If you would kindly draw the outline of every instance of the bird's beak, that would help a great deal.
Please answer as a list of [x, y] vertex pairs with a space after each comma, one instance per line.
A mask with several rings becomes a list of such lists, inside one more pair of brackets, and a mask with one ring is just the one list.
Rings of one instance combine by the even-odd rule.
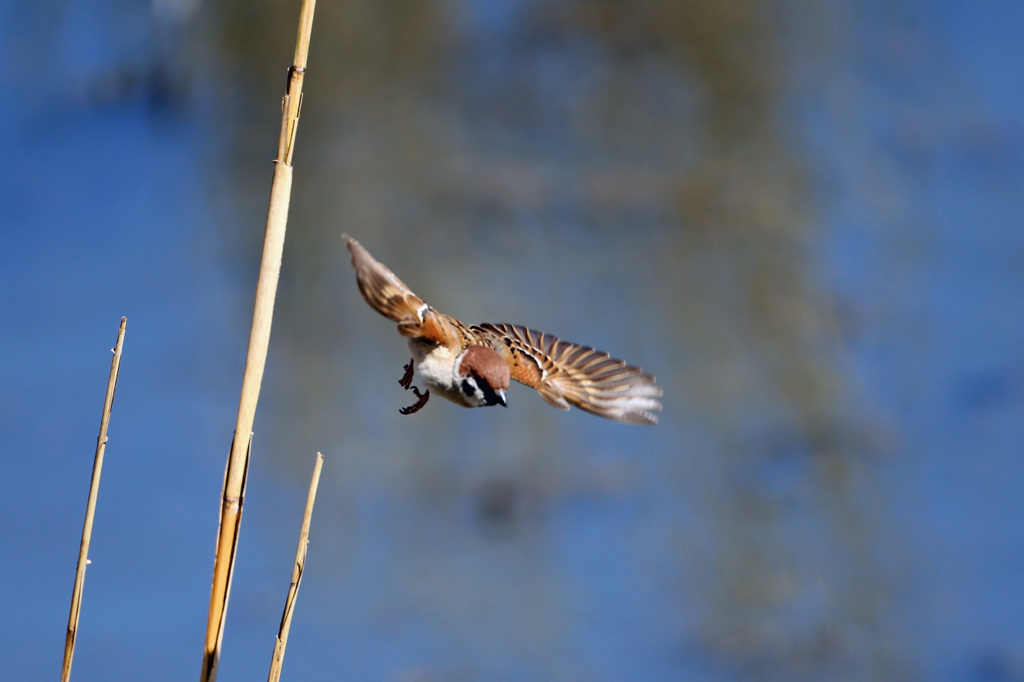
[[498, 398], [498, 402], [504, 407], [507, 407], [507, 400], [506, 395], [503, 389], [497, 389], [496, 394]]

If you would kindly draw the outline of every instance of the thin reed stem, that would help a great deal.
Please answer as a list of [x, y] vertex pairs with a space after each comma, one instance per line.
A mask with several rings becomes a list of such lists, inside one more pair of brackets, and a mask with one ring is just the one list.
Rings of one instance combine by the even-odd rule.
[[272, 658], [268, 682], [278, 682], [280, 678], [294, 607], [304, 571], [308, 542], [309, 528], [324, 457], [319, 451], [316, 458], [302, 522], [297, 550], [289, 588]]
[[115, 346], [112, 350], [113, 356], [105, 397], [96, 449], [78, 560], [67, 629], [61, 682], [69, 681], [77, 635], [86, 567], [90, 563], [88, 556], [90, 545], [107, 438], [107, 433], [118, 376], [127, 317], [122, 316]]

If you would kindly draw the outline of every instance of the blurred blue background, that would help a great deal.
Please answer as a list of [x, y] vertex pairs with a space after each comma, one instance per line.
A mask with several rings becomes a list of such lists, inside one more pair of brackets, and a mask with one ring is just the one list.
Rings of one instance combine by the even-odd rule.
[[[260, 679], [268, 669], [315, 451], [327, 456], [284, 673], [286, 679], [445, 680], [1024, 680], [1024, 92], [1020, 50], [1024, 3], [772, 2], [765, 0], [348, 0], [318, 5], [298, 143], [291, 216], [219, 679]], [[0, 410], [3, 609], [0, 644], [8, 680], [57, 677], [105, 382], [120, 315], [129, 320], [85, 590], [73, 679], [198, 679], [223, 469], [233, 429], [287, 67], [293, 51], [299, 3], [106, 2], [0, 2], [0, 217]], [[666, 394], [660, 426], [630, 427], [552, 409], [525, 387], [513, 387], [509, 410], [464, 410], [436, 400], [415, 416], [399, 416], [405, 342], [359, 298], [339, 235], [348, 231], [436, 307], [471, 322], [517, 322], [610, 351], [656, 374]]]

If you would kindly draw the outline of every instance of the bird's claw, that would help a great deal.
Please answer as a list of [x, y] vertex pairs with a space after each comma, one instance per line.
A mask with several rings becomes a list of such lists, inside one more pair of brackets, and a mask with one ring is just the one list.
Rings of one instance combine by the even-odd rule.
[[412, 379], [413, 378], [414, 368], [413, 360], [411, 359], [404, 367], [405, 372], [402, 378], [398, 382], [402, 387], [408, 390], [410, 388]]
[[407, 415], [412, 414], [420, 410], [427, 402], [431, 392], [427, 390], [423, 393], [415, 386], [411, 386], [406, 388], [408, 388], [412, 390], [418, 399], [416, 403], [410, 406], [401, 408], [399, 410], [402, 415]]
[[404, 367], [405, 373], [398, 383], [407, 390], [412, 390], [417, 398], [417, 402], [410, 406], [402, 408], [399, 410], [402, 415], [407, 415], [412, 414], [420, 410], [426, 403], [429, 398], [430, 394], [429, 390], [423, 393], [415, 386], [411, 384], [414, 372], [414, 362], [412, 358]]

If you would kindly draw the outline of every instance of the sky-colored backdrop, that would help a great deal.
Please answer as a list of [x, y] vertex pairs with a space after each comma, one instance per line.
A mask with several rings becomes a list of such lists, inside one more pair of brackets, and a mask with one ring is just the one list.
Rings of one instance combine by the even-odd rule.
[[[298, 143], [292, 212], [219, 679], [248, 680], [265, 676], [287, 586], [314, 451], [327, 457], [284, 675], [297, 680], [1024, 680], [1024, 281], [1024, 4], [1013, 2], [686, 0], [348, 0], [318, 5]], [[198, 676], [224, 462], [231, 439], [285, 77], [293, 46], [299, 3], [2, 1], [0, 15], [0, 439], [5, 473], [0, 478], [0, 648], [8, 680], [57, 677], [106, 373], [120, 315], [129, 323], [87, 578], [73, 680], [181, 680]], [[661, 425], [643, 429], [553, 410], [524, 387], [512, 387], [509, 409], [463, 410], [436, 399], [415, 416], [399, 416], [404, 341], [360, 300], [339, 234], [353, 234], [435, 307], [471, 322], [518, 322], [611, 352], [656, 373], [665, 393]]]

